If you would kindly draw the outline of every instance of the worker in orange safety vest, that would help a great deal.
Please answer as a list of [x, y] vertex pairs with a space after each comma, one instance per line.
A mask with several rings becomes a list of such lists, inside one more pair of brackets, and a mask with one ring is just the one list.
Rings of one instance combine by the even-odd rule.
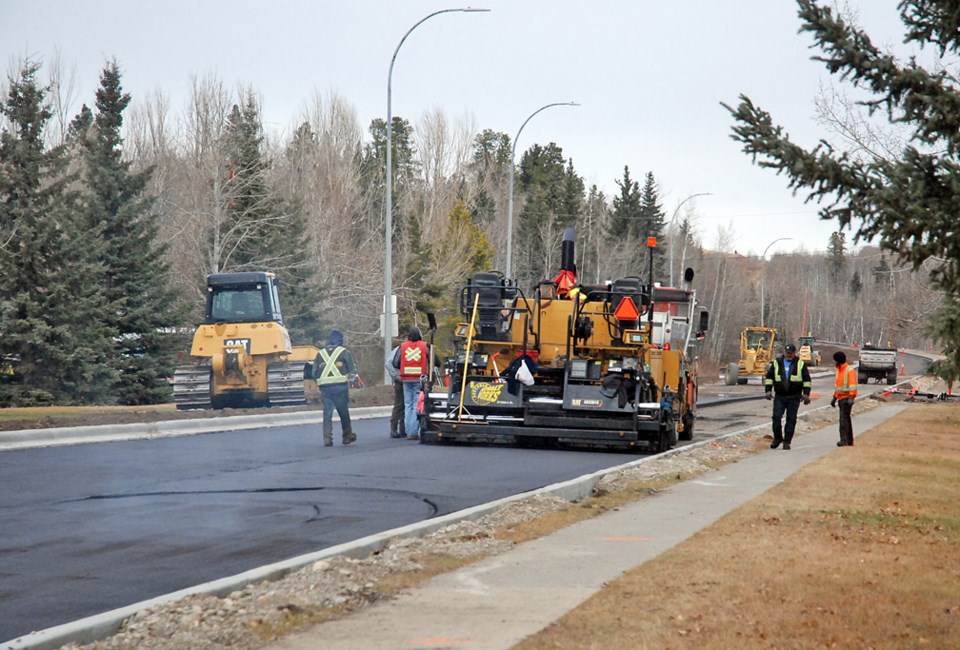
[[839, 440], [836, 446], [854, 446], [851, 414], [853, 405], [857, 395], [857, 374], [855, 368], [847, 364], [846, 354], [842, 351], [836, 351], [833, 356], [836, 368], [835, 388], [831, 404], [832, 408], [839, 406]]
[[429, 364], [429, 353], [427, 343], [422, 340], [420, 329], [414, 325], [408, 332], [407, 339], [401, 344], [395, 365], [399, 368], [400, 380], [403, 384], [404, 406], [404, 426], [407, 440], [419, 440], [419, 423], [417, 417], [417, 401], [421, 386], [421, 379], [427, 375]]

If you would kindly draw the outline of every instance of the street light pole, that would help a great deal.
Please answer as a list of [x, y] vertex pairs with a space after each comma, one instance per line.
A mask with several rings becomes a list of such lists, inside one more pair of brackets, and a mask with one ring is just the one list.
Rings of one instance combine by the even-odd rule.
[[539, 113], [551, 107], [562, 106], [580, 106], [580, 104], [573, 102], [559, 102], [547, 104], [538, 109], [525, 119], [512, 143], [510, 173], [508, 185], [508, 213], [507, 217], [506, 274], [506, 278], [512, 278], [512, 241], [513, 219], [513, 207], [515, 164], [515, 157], [517, 142], [523, 129], [532, 118]]
[[[440, 14], [454, 12], [489, 12], [489, 9], [471, 8], [467, 7], [440, 10], [427, 15], [416, 23], [404, 34], [393, 53], [388, 72], [387, 93], [386, 144], [385, 211], [385, 239], [384, 298], [383, 321], [384, 356], [385, 364], [390, 354], [393, 335], [392, 328], [393, 307], [392, 302], [392, 142], [392, 74], [397, 54], [408, 36], [421, 24], [431, 18]], [[389, 385], [391, 381], [388, 371], [384, 370], [384, 384]]]
[[706, 192], [702, 192], [689, 195], [678, 204], [669, 223], [670, 227], [670, 236], [668, 241], [669, 249], [670, 279], [670, 285], [671, 287], [675, 286], [674, 281], [674, 267], [673, 244], [674, 236], [673, 225], [681, 207], [688, 201], [696, 197], [712, 195], [712, 193]]
[[761, 311], [760, 326], [764, 327], [764, 313], [765, 309], [764, 300], [764, 294], [765, 274], [766, 256], [767, 252], [773, 244], [782, 241], [794, 239], [790, 237], [782, 237], [770, 242], [765, 249], [761, 257], [762, 270], [761, 275]]

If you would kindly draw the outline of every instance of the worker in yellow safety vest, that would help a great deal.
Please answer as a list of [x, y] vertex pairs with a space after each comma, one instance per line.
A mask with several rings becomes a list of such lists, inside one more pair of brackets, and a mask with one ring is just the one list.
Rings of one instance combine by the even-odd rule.
[[348, 445], [356, 441], [356, 435], [352, 430], [349, 412], [349, 385], [350, 377], [355, 371], [355, 363], [349, 350], [343, 346], [344, 339], [341, 331], [337, 329], [330, 329], [326, 346], [318, 352], [314, 366], [316, 382], [321, 392], [323, 404], [323, 432], [324, 446], [333, 446], [333, 428], [332, 417], [335, 409], [341, 422], [343, 444]]
[[[778, 357], [768, 366], [764, 382], [766, 400], [774, 399], [772, 419], [773, 440], [770, 446], [775, 449], [782, 444], [784, 450], [790, 450], [796, 424], [797, 414], [801, 401], [808, 405], [810, 401], [810, 393], [812, 385], [809, 370], [804, 362], [796, 356], [796, 346], [789, 342], [784, 349], [784, 354]], [[782, 421], [786, 414], [786, 424], [782, 427]]]

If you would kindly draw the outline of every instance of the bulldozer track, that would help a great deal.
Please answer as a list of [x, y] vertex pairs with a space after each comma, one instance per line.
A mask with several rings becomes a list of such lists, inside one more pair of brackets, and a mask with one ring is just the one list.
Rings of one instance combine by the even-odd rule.
[[174, 399], [177, 410], [204, 409], [212, 409], [211, 398], [211, 366], [199, 364], [198, 365], [182, 366], [175, 369], [173, 385]]
[[297, 361], [291, 362], [275, 362], [270, 364], [267, 371], [268, 391], [270, 406], [292, 406], [303, 405], [307, 403], [304, 384], [306, 363]]

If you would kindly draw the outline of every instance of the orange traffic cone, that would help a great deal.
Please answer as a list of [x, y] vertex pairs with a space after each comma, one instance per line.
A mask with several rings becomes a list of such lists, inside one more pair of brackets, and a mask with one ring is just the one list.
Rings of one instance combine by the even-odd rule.
[[905, 368], [904, 364], [901, 364], [901, 366], [900, 375], [903, 376], [905, 375]]

